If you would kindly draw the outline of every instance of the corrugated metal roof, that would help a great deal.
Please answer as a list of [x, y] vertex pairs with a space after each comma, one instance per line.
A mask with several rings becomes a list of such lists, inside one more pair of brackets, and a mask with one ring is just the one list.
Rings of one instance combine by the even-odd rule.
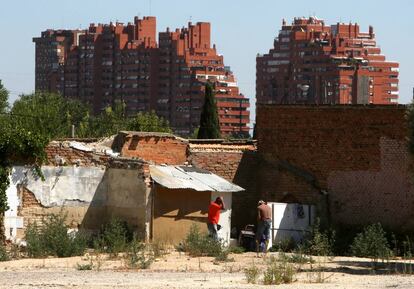
[[157, 183], [165, 187], [172, 189], [193, 189], [197, 191], [206, 191], [229, 192], [234, 192], [243, 191], [244, 189], [230, 182], [219, 176], [208, 171], [189, 166], [173, 166], [151, 165], [150, 170], [151, 178]]

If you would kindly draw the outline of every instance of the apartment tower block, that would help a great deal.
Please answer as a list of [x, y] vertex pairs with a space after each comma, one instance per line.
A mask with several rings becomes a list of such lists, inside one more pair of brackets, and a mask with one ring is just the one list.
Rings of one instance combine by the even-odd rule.
[[190, 135], [199, 125], [201, 111], [204, 101], [204, 86], [207, 81], [214, 84], [219, 114], [220, 127], [223, 134], [247, 135], [249, 130], [249, 100], [239, 92], [234, 74], [224, 63], [223, 56], [217, 54], [215, 46], [210, 44], [210, 23], [188, 23], [188, 27], [159, 33], [157, 42], [155, 17], [145, 17], [141, 19], [136, 16], [133, 23], [90, 24], [89, 29], [79, 30], [46, 30], [38, 37], [33, 39], [36, 45], [36, 91], [47, 91], [59, 93], [65, 97], [81, 100], [91, 105], [96, 114], [117, 101], [123, 101], [126, 105], [127, 113], [131, 115], [137, 112], [154, 110], [157, 114], [168, 120], [175, 133], [186, 136]]
[[289, 25], [283, 19], [282, 28], [274, 41], [274, 46], [266, 55], [258, 55], [256, 59], [256, 98], [258, 104], [385, 104], [396, 104], [398, 100], [398, 85], [399, 63], [387, 61], [376, 43], [373, 27], [369, 26], [369, 32], [361, 32], [358, 24], [346, 24], [340, 23], [330, 26], [326, 26], [323, 20], [313, 17], [307, 18], [295, 18], [293, 23]]

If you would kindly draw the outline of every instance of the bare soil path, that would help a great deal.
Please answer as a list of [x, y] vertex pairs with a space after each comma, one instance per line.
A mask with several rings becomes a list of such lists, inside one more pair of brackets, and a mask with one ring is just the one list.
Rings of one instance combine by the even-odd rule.
[[[206, 288], [274, 288], [275, 286], [248, 284], [243, 269], [254, 264], [261, 269], [260, 284], [266, 261], [262, 258], [257, 258], [253, 253], [248, 253], [230, 256], [235, 261], [216, 263], [213, 258], [190, 258], [183, 254], [173, 252], [153, 263], [149, 269], [143, 270], [135, 270], [127, 269], [124, 260], [120, 259], [114, 260], [107, 259], [99, 261], [90, 257], [84, 257], [37, 259], [24, 259], [5, 262], [0, 262], [0, 288], [94, 288], [181, 288], [185, 289]], [[370, 268], [370, 259], [337, 257], [322, 264], [324, 269], [319, 271], [326, 280], [322, 283], [310, 283], [316, 280], [315, 273], [309, 273], [310, 264], [302, 265], [294, 283], [277, 286], [277, 288], [303, 288], [307, 289], [326, 288], [352, 289], [367, 288], [391, 288], [410, 289], [414, 288], [414, 275], [394, 274], [388, 271], [378, 271], [374, 274]], [[92, 258], [94, 270], [84, 271], [77, 270], [77, 264], [88, 264]], [[392, 269], [394, 265], [389, 265]], [[98, 263], [100, 268], [97, 270]]]

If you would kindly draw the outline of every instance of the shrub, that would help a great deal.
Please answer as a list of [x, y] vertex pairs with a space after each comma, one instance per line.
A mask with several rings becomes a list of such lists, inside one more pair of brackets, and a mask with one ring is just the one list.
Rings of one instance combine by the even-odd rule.
[[5, 246], [4, 246], [0, 244], [0, 262], [7, 261], [10, 259], [10, 258], [6, 250]]
[[65, 223], [66, 219], [66, 215], [58, 214], [52, 214], [43, 219], [43, 224], [40, 228], [35, 222], [28, 225], [25, 238], [27, 243], [27, 247], [28, 255], [32, 257], [42, 257], [50, 255], [61, 257], [65, 257], [82, 255], [86, 249], [87, 237], [81, 232], [74, 234], [68, 234], [68, 227]]
[[127, 248], [128, 240], [130, 235], [130, 231], [126, 223], [117, 218], [113, 218], [104, 226], [103, 226], [101, 234], [95, 242], [95, 248], [98, 248], [116, 257], [120, 252], [124, 252]]
[[182, 247], [185, 252], [189, 253], [189, 255], [195, 257], [204, 256], [208, 256], [215, 257], [219, 260], [226, 260], [229, 252], [227, 248], [223, 244], [223, 243], [210, 237], [206, 234], [202, 234], [199, 229], [198, 225], [192, 225], [190, 230], [185, 239]]
[[151, 248], [142, 243], [135, 239], [128, 244], [128, 248], [125, 257], [126, 264], [128, 268], [132, 268], [145, 269], [149, 268], [152, 263], [154, 260], [154, 252], [152, 251], [148, 252], [148, 248]]
[[244, 273], [248, 283], [250, 283], [255, 284], [257, 281], [259, 277], [260, 272], [258, 267], [253, 264], [252, 265], [244, 269]]
[[391, 256], [391, 252], [386, 236], [385, 232], [382, 227], [380, 223], [376, 223], [366, 227], [363, 232], [359, 233], [355, 238], [351, 246], [351, 251], [353, 255], [360, 257], [368, 257], [372, 259], [376, 263], [380, 259], [384, 260]]
[[46, 256], [48, 252], [44, 246], [45, 246], [44, 240], [43, 240], [41, 232], [36, 222], [29, 224], [26, 229], [25, 237], [27, 245], [27, 250], [29, 257], [36, 257], [34, 258], [42, 257]]
[[229, 253], [229, 250], [227, 249], [222, 249], [218, 254], [213, 257], [215, 257], [215, 261], [220, 261], [224, 262], [229, 261], [234, 261], [234, 258], [229, 259], [228, 257]]
[[271, 257], [269, 262], [263, 274], [263, 283], [266, 285], [274, 285], [272, 284], [278, 285], [284, 283], [292, 283], [295, 275], [296, 271], [292, 264], [284, 261], [278, 263], [275, 258]]
[[324, 256], [328, 256], [333, 254], [333, 248], [335, 241], [335, 231], [331, 230], [332, 231], [322, 231], [320, 227], [320, 220], [321, 219], [317, 218], [314, 225], [312, 227], [310, 233], [305, 240], [304, 245], [304, 249], [307, 253], [311, 255]]

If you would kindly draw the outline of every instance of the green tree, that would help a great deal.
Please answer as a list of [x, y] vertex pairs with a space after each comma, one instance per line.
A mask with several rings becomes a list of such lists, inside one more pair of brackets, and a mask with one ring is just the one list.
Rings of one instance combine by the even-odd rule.
[[7, 111], [8, 107], [8, 92], [4, 86], [2, 84], [0, 79], [0, 113], [5, 113]]
[[205, 87], [205, 101], [202, 110], [200, 121], [200, 126], [197, 137], [199, 139], [215, 139], [220, 138], [220, 130], [217, 105], [214, 94], [212, 85], [208, 82]]
[[83, 125], [79, 130], [80, 132], [80, 136], [96, 137], [100, 137], [113, 135], [123, 130], [155, 132], [161, 132], [172, 133], [167, 120], [157, 116], [155, 112], [140, 112], [129, 118], [126, 114], [126, 108], [125, 103], [117, 101], [112, 106], [106, 107], [98, 117], [89, 117], [89, 120], [85, 118]]
[[170, 133], [172, 132], [167, 121], [161, 117], [158, 117], [154, 111], [149, 112], [141, 112], [137, 113], [135, 117], [130, 120], [128, 124], [128, 130], [134, 131], [155, 132], [161, 132]]
[[13, 164], [33, 164], [37, 174], [41, 176], [40, 166], [45, 159], [45, 153], [44, 148], [48, 142], [48, 138], [21, 127], [17, 127], [8, 120], [10, 119], [5, 119], [0, 126], [0, 241], [2, 241], [5, 235], [3, 221], [4, 213], [8, 208], [6, 191], [9, 186], [9, 176], [11, 172], [11, 168]]
[[125, 115], [125, 103], [119, 101], [115, 101], [113, 105], [105, 108], [100, 115], [90, 118], [90, 126], [85, 136], [94, 137], [100, 137], [113, 135], [117, 133], [122, 130], [126, 130], [128, 126], [128, 120]]
[[62, 137], [69, 137], [71, 134], [71, 126], [74, 125], [78, 127], [85, 121], [85, 117], [89, 114], [89, 107], [76, 100], [72, 100], [61, 97], [60, 95], [48, 93], [33, 93], [35, 94], [23, 95], [17, 100], [15, 102], [11, 110], [11, 120], [16, 127], [23, 128], [34, 133], [44, 136], [50, 139]]

